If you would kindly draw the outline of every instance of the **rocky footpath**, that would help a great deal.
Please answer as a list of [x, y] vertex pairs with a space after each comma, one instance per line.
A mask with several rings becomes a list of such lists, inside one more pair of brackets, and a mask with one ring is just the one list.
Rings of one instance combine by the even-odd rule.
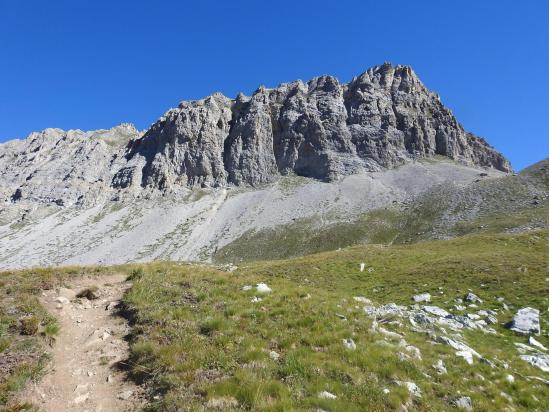
[[21, 395], [21, 399], [31, 402], [45, 412], [76, 411], [90, 410], [99, 411], [137, 411], [142, 403], [140, 389], [123, 373], [128, 361], [128, 345], [126, 337], [129, 332], [129, 327], [125, 320], [117, 314], [117, 308], [124, 292], [131, 286], [122, 275], [92, 276], [74, 280], [70, 283], [71, 288], [60, 288], [43, 292], [40, 301], [49, 311], [57, 317], [61, 327], [51, 354], [51, 362], [43, 379], [31, 386]]
[[299, 80], [270, 89], [261, 86], [249, 97], [241, 94], [234, 100], [217, 93], [201, 100], [185, 102], [170, 110], [142, 134], [126, 123], [112, 129], [89, 132], [49, 129], [29, 135], [25, 140], [13, 141], [0, 145], [0, 195], [8, 204], [26, 201], [53, 204], [60, 206], [93, 204], [103, 198], [117, 198], [127, 191], [139, 194], [149, 190], [171, 191], [196, 186], [257, 185], [276, 180], [279, 176], [291, 173], [328, 181], [356, 173], [388, 169], [419, 158], [442, 155], [466, 164], [510, 172], [510, 163], [482, 139], [466, 132], [436, 94], [426, 88], [409, 66], [383, 65], [371, 68], [345, 85], [332, 76], [321, 76], [305, 82]]

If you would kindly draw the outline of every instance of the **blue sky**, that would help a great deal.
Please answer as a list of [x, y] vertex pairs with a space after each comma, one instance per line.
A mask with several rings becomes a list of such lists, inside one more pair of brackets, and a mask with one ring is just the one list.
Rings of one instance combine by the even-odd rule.
[[386, 61], [412, 66], [427, 86], [438, 93], [465, 128], [485, 138], [512, 161], [514, 168], [518, 170], [549, 155], [549, 1], [390, 1], [265, 1], [219, 1], [55, 0], [0, 0], [0, 141], [27, 136], [29, 132], [49, 127], [92, 129], [111, 127], [122, 122], [133, 122], [140, 129], [146, 128], [166, 110], [182, 100], [199, 98], [219, 90], [232, 98], [240, 91], [249, 94], [260, 85], [272, 86], [299, 78], [306, 80], [319, 74], [333, 74], [344, 82], [372, 66]]

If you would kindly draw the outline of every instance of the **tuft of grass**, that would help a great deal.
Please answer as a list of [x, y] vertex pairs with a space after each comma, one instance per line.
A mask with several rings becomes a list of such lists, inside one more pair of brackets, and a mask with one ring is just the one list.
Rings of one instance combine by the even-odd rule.
[[40, 324], [40, 320], [35, 316], [31, 316], [23, 318], [20, 321], [20, 333], [23, 335], [27, 335], [32, 336], [37, 334], [39, 329]]

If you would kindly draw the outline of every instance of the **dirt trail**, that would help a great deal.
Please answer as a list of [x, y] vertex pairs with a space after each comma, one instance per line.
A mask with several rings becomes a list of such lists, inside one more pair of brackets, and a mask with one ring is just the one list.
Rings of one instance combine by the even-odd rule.
[[[108, 276], [90, 276], [77, 279], [70, 284], [70, 289], [62, 288], [45, 292], [41, 298], [42, 304], [59, 319], [60, 331], [52, 351], [52, 362], [49, 371], [39, 383], [30, 387], [25, 398], [39, 407], [41, 411], [49, 412], [80, 411], [135, 411], [140, 405], [138, 388], [131, 382], [126, 380], [124, 373], [117, 368], [117, 363], [126, 359], [128, 354], [128, 344], [123, 338], [129, 332], [129, 327], [124, 319], [115, 315], [117, 304], [126, 289], [130, 287], [123, 274]], [[74, 298], [78, 292], [93, 285], [98, 287], [98, 298], [92, 300]]]

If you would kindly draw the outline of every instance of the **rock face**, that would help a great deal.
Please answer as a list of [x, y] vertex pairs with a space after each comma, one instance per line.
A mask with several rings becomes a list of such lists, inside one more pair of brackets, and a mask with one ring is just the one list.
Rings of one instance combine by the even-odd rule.
[[126, 163], [123, 157], [129, 141], [139, 138], [140, 134], [131, 124], [123, 124], [109, 130], [99, 130], [91, 132], [85, 132], [78, 130], [64, 131], [60, 129], [46, 129], [40, 132], [31, 133], [25, 140], [15, 140], [0, 145], [0, 196], [13, 203], [25, 200], [40, 203], [54, 203], [59, 206], [82, 205], [94, 201], [109, 189], [113, 173]]
[[161, 118], [131, 149], [126, 158], [135, 165], [130, 174], [126, 169], [113, 180], [114, 185], [124, 187], [136, 181], [143, 186], [151, 185], [161, 189], [173, 184], [204, 185], [243, 184], [255, 185], [271, 181], [281, 174], [293, 173], [324, 180], [332, 180], [344, 175], [393, 167], [413, 158], [438, 154], [477, 165], [510, 171], [510, 164], [482, 140], [466, 132], [435, 94], [426, 89], [410, 67], [385, 64], [369, 70], [346, 85], [331, 76], [321, 76], [306, 83], [298, 81], [281, 85], [274, 89], [259, 88], [250, 98], [240, 94], [234, 102], [219, 94], [194, 102], [184, 102]]
[[320, 76], [307, 82], [297, 81], [283, 84], [271, 90], [261, 86], [250, 98], [240, 94], [234, 101], [218, 93], [201, 100], [181, 103], [178, 107], [170, 110], [143, 134], [126, 124], [109, 130], [89, 132], [48, 129], [30, 135], [25, 141], [12, 141], [0, 146], [0, 179], [3, 197], [10, 202], [27, 199], [62, 204], [87, 203], [106, 191], [156, 189], [163, 191], [192, 186], [258, 185], [276, 180], [279, 176], [291, 173], [323, 180], [334, 180], [343, 176], [365, 171], [377, 171], [397, 166], [417, 158], [441, 155], [468, 164], [496, 169], [507, 172], [511, 170], [510, 163], [483, 140], [465, 131], [435, 93], [428, 91], [410, 67], [384, 64], [370, 69], [347, 84], [342, 84], [333, 76]]

